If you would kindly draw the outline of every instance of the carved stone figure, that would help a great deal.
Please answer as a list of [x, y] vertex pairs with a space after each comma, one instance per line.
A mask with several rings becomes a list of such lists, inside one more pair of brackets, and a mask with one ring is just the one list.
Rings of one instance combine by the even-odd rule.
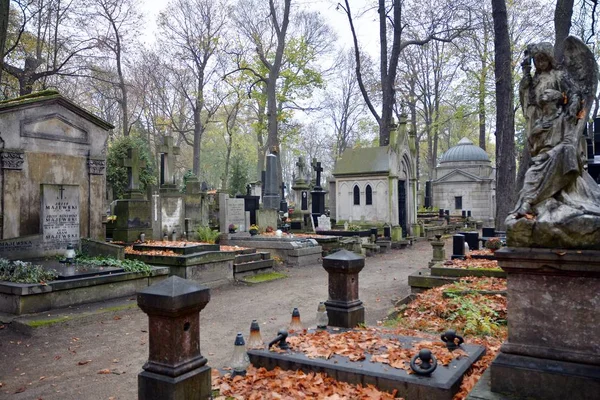
[[[585, 141], [583, 134], [596, 91], [598, 76], [598, 68], [592, 53], [582, 41], [570, 36], [565, 41], [564, 60], [559, 65], [554, 58], [553, 46], [547, 42], [528, 46], [522, 65], [524, 74], [520, 84], [520, 97], [526, 121], [527, 141], [532, 158], [516, 207], [506, 220], [508, 245], [518, 247], [551, 247], [600, 249], [600, 189], [584, 168], [587, 161]], [[535, 73], [531, 76], [531, 60], [535, 65]]]

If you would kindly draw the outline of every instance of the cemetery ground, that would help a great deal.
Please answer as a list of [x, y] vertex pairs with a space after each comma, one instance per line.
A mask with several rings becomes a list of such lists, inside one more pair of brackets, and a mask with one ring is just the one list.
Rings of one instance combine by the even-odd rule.
[[[69, 322], [53, 323], [32, 330], [32, 334], [24, 334], [15, 329], [15, 323], [5, 323], [0, 330], [0, 398], [17, 399], [137, 399], [137, 376], [148, 356], [148, 317], [138, 309], [134, 298], [127, 298], [120, 301], [79, 307], [58, 312], [43, 313], [42, 317], [50, 323], [69, 315]], [[267, 342], [274, 338], [279, 329], [287, 327], [290, 321], [292, 308], [299, 307], [304, 326], [316, 326], [316, 309], [319, 302], [327, 299], [327, 274], [320, 263], [306, 267], [284, 269], [289, 278], [253, 285], [230, 284], [211, 290], [211, 300], [200, 315], [201, 350], [211, 368], [220, 369], [228, 366], [232, 354], [235, 335], [240, 332], [247, 336], [252, 318], [259, 321], [263, 340]], [[431, 245], [426, 241], [420, 241], [407, 249], [395, 250], [367, 258], [365, 267], [360, 275], [360, 299], [364, 302], [366, 325], [373, 328], [382, 322], [394, 308], [393, 303], [409, 294], [408, 275], [426, 266], [431, 258]], [[401, 334], [413, 335], [417, 330], [435, 332], [444, 331], [448, 326], [440, 316], [441, 299], [449, 297], [440, 288], [425, 292], [422, 302], [396, 308], [397, 315], [408, 317], [395, 326]], [[464, 396], [466, 388], [472, 386], [484, 364], [489, 362], [502, 341], [505, 330], [492, 327], [487, 340], [488, 354], [474, 368], [474, 373], [465, 377], [466, 385], [459, 395]], [[492, 313], [501, 313], [503, 298], [499, 294], [497, 303], [491, 304]], [[484, 287], [502, 290], [502, 279]], [[466, 301], [458, 300], [467, 313], [471, 305]], [[481, 344], [483, 340], [470, 336], [465, 340]], [[482, 327], [486, 327], [489, 316], [483, 316]], [[439, 341], [439, 335], [425, 335], [435, 341]], [[451, 247], [451, 240], [446, 240], [447, 252]], [[234, 386], [229, 380], [223, 387]], [[465, 326], [465, 330], [482, 328]], [[244, 383], [236, 377], [238, 386]]]

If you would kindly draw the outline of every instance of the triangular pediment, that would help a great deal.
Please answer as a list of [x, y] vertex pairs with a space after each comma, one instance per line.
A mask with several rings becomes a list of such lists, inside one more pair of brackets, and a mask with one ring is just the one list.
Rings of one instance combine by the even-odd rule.
[[83, 128], [78, 126], [60, 114], [54, 113], [27, 120], [21, 121], [21, 136], [51, 140], [88, 144], [88, 132]]
[[440, 178], [433, 181], [433, 183], [440, 183], [461, 182], [480, 182], [485, 180], [477, 176], [468, 172], [456, 169], [452, 171], [446, 175]]

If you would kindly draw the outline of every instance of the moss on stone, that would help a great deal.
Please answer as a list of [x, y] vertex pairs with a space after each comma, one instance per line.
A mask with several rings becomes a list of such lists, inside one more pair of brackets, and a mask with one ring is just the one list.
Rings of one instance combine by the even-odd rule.
[[14, 106], [14, 105], [31, 103], [48, 98], [60, 97], [60, 93], [55, 90], [45, 90], [36, 92], [26, 95], [6, 100], [0, 102], [0, 108], [8, 106]]
[[277, 272], [268, 272], [246, 277], [241, 280], [244, 282], [253, 284], [266, 282], [284, 278], [287, 278], [287, 275]]
[[70, 319], [70, 317], [68, 316], [64, 316], [60, 317], [51, 319], [43, 319], [35, 320], [24, 322], [26, 325], [32, 328], [38, 328], [53, 325], [55, 324], [64, 322]]

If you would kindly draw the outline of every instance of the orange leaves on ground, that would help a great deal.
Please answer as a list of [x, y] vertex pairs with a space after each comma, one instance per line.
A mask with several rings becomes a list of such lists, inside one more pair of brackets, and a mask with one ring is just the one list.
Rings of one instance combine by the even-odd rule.
[[494, 269], [501, 270], [498, 265], [498, 261], [496, 260], [476, 259], [468, 258], [464, 260], [457, 259], [444, 262], [443, 267], [448, 268], [473, 269]]
[[102, 369], [97, 372], [97, 374], [110, 374], [112, 373], [110, 369]]
[[271, 371], [261, 368], [250, 367], [245, 377], [238, 376], [233, 378], [228, 374], [224, 376], [217, 376], [213, 373], [212, 385], [214, 390], [219, 390], [219, 396], [215, 399], [225, 399], [229, 396], [237, 399], [260, 400], [285, 399], [299, 399], [303, 398], [332, 400], [353, 398], [360, 399], [380, 400], [395, 399], [393, 394], [382, 392], [371, 386], [364, 387], [337, 381], [323, 373], [305, 373], [301, 371], [284, 371], [277, 367]]
[[163, 256], [177, 256], [180, 255], [171, 250], [147, 250], [141, 251], [135, 250], [134, 251], [133, 246], [129, 246], [125, 247], [125, 253], [128, 254], [142, 255]]
[[296, 335], [287, 339], [292, 350], [305, 353], [308, 358], [323, 358], [328, 359], [335, 354], [341, 356], [348, 357], [350, 361], [361, 361], [365, 359], [368, 352], [371, 356], [370, 361], [387, 364], [394, 368], [410, 371], [409, 363], [412, 357], [424, 348], [430, 349], [441, 365], [448, 365], [452, 359], [467, 355], [461, 351], [449, 352], [446, 348], [444, 343], [438, 340], [437, 342], [429, 341], [417, 342], [410, 348], [405, 348], [396, 338], [385, 336], [391, 332], [373, 328], [368, 328], [332, 334], [325, 331], [312, 332]]
[[81, 360], [83, 361], [79, 361], [78, 364], [80, 366], [85, 365], [91, 362], [93, 360]]
[[465, 256], [468, 258], [475, 255], [482, 255], [491, 256], [494, 254], [490, 249], [484, 248], [485, 249], [475, 250], [470, 250], [468, 254]]

